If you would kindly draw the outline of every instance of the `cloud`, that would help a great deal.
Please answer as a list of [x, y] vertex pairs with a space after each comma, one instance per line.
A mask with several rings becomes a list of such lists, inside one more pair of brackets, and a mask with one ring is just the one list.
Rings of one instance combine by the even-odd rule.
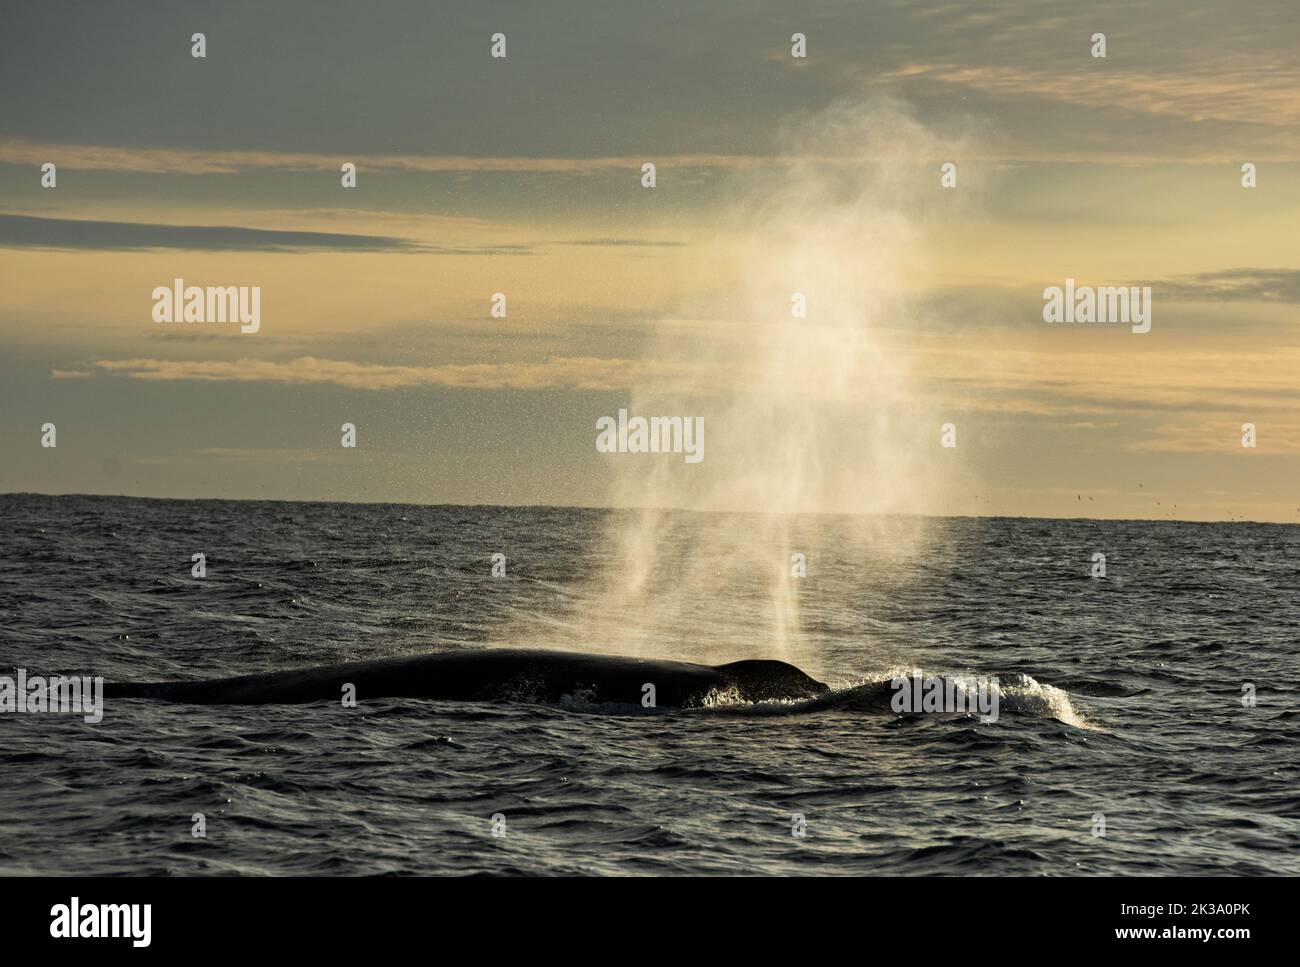
[[387, 390], [424, 386], [472, 389], [513, 389], [532, 390], [564, 387], [589, 390], [623, 390], [647, 365], [626, 360], [585, 357], [555, 357], [539, 362], [481, 363], [453, 364], [438, 366], [407, 366], [335, 360], [306, 356], [282, 362], [247, 358], [232, 360], [170, 360], [145, 358], [95, 361], [87, 371], [57, 370], [50, 375], [58, 379], [74, 378], [98, 371], [140, 380], [155, 381], [192, 380], [214, 382], [254, 382], [306, 385], [332, 384], [354, 389]]
[[[1241, 351], [1229, 355], [1203, 350], [1171, 352], [1139, 346], [1142, 337], [1115, 330], [1115, 350], [1101, 351], [1068, 347], [1073, 334], [1061, 329], [1049, 348], [1040, 351], [1004, 350], [991, 359], [984, 349], [930, 349], [916, 355], [915, 365], [952, 397], [976, 400], [997, 397], [1039, 402], [1064, 415], [1093, 405], [1110, 412], [1130, 413], [1136, 410], [1293, 410], [1300, 398], [1294, 375], [1300, 365], [1300, 347], [1279, 347], [1269, 352]], [[1128, 340], [1132, 348], [1124, 347], [1120, 340]]]
[[[1076, 162], [1094, 160], [1120, 164], [1239, 164], [1242, 160], [1295, 162], [1300, 151], [1300, 70], [1288, 56], [1237, 53], [1216, 61], [1213, 51], [1201, 56], [1186, 54], [1195, 71], [1177, 64], [1155, 64], [1142, 68], [1121, 67], [1083, 57], [1082, 64], [1059, 61], [1035, 64], [916, 61], [884, 72], [874, 79], [899, 84], [912, 97], [927, 101], [971, 98], [982, 103], [992, 99], [983, 116], [990, 119], [1003, 111], [1054, 117], [1070, 134], [1036, 139], [1024, 130], [1000, 151], [1008, 160]], [[855, 77], [874, 72], [857, 65], [849, 70]]]
[[1182, 417], [1159, 424], [1147, 435], [1126, 445], [1125, 450], [1137, 452], [1174, 453], [1209, 453], [1248, 459], [1280, 455], [1293, 456], [1300, 453], [1300, 421], [1284, 416], [1261, 423], [1256, 430], [1261, 434], [1254, 449], [1242, 446], [1243, 420], [1230, 414], [1216, 414], [1207, 418]]
[[1300, 304], [1300, 269], [1282, 269], [1239, 268], [1199, 273], [1170, 279], [1151, 284], [1162, 298], [1230, 302], [1259, 302], [1289, 304]]
[[222, 251], [296, 252], [317, 250], [415, 252], [424, 250], [418, 243], [394, 237], [301, 231], [281, 231], [222, 226], [201, 226], [63, 219], [0, 214], [0, 247], [116, 251], [167, 249]]
[[[346, 157], [307, 152], [256, 150], [223, 150], [140, 148], [100, 145], [45, 143], [24, 139], [0, 138], [0, 163], [36, 166], [50, 162], [67, 169], [166, 174], [234, 174], [259, 170], [302, 170], [339, 172], [344, 160], [357, 164], [358, 172], [391, 171], [438, 173], [477, 173], [494, 172], [580, 175], [616, 171], [640, 172], [645, 156], [560, 157], [432, 155], [354, 155]], [[658, 155], [654, 160], [660, 168], [751, 168], [780, 161], [763, 155], [701, 154]]]
[[[758, 171], [797, 165], [851, 166], [873, 161], [896, 160], [909, 155], [894, 145], [862, 145], [849, 155], [824, 155], [789, 153], [697, 153], [575, 157], [537, 156], [399, 155], [343, 155], [292, 151], [135, 148], [103, 145], [65, 144], [0, 137], [0, 163], [37, 167], [49, 161], [70, 170], [189, 175], [239, 174], [259, 172], [310, 171], [329, 172], [337, 176], [344, 161], [356, 163], [359, 174], [405, 172], [467, 175], [493, 173], [578, 176], [631, 174], [639, 179], [642, 164], [653, 160], [659, 172]], [[1041, 157], [1048, 160], [1077, 159], [1077, 149], [1003, 148], [987, 145], [963, 155], [966, 161], [1018, 161]], [[1124, 159], [1167, 160], [1162, 154], [1145, 152], [1120, 152]], [[935, 159], [929, 155], [917, 155], [914, 160], [929, 163]]]
[[1218, 65], [1204, 65], [1197, 72], [1118, 69], [1101, 70], [1089, 60], [1083, 68], [1066, 69], [1059, 62], [1042, 69], [997, 65], [929, 64], [915, 63], [884, 75], [895, 80], [926, 78], [952, 85], [1020, 97], [1029, 95], [1091, 107], [1112, 108], [1117, 105], [1143, 113], [1172, 116], [1199, 122], [1210, 120], [1250, 123], [1289, 128], [1300, 123], [1300, 103], [1294, 93], [1300, 82], [1300, 71], [1291, 62], [1263, 63], [1254, 60]]
[[687, 243], [679, 241], [661, 241], [615, 238], [592, 238], [563, 241], [557, 244], [569, 246], [610, 247], [685, 247]]

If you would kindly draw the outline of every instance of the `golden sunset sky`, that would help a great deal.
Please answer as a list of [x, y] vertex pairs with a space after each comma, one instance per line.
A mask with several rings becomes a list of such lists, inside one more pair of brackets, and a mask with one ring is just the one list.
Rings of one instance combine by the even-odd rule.
[[[620, 504], [608, 456], [594, 451], [595, 422], [640, 396], [668, 396], [707, 415], [717, 456], [704, 473], [727, 475], [729, 408], [757, 387], [775, 401], [772, 421], [808, 400], [849, 455], [858, 434], [889, 425], [890, 499], [873, 499], [869, 472], [805, 510], [1300, 521], [1300, 18], [1293, 3], [1152, 3], [382, 3], [25, 4], [10, 12], [0, 46], [0, 424], [0, 490], [157, 496], [588, 505]], [[1044, 323], [1042, 290], [1070, 278], [1082, 285], [1151, 285], [1153, 329]], [[260, 285], [262, 328], [153, 323], [151, 291], [179, 277], [194, 285]], [[829, 325], [811, 342], [772, 343], [763, 326]], [[789, 292], [808, 292], [809, 321], [790, 320]], [[958, 427], [956, 451], [937, 450], [941, 423]], [[338, 446], [343, 421], [358, 425], [358, 450]], [[869, 336], [841, 358], [834, 333]], [[507, 319], [488, 314], [494, 292], [508, 295]], [[57, 424], [58, 448], [40, 447], [44, 422]], [[957, 187], [940, 187], [942, 163], [957, 164]], [[507, 58], [489, 56], [493, 33], [507, 35]], [[807, 35], [807, 58], [791, 57], [792, 33]], [[835, 465], [838, 452], [819, 441], [815, 463]], [[42, 164], [57, 165], [57, 188], [41, 187]], [[1241, 446], [1242, 423], [1257, 425], [1258, 446]], [[357, 188], [340, 185], [344, 162], [357, 165]], [[206, 34], [206, 58], [191, 57], [192, 33]], [[656, 187], [641, 187], [642, 163], [657, 165]], [[1256, 165], [1257, 188], [1242, 187], [1242, 164]], [[1106, 58], [1090, 55], [1096, 32], [1106, 34]]]

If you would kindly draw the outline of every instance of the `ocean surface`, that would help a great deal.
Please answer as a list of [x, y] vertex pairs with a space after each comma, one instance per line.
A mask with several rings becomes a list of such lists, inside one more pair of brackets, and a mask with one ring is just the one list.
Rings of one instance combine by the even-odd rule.
[[[612, 708], [584, 701], [463, 703], [399, 699], [292, 706], [188, 706], [133, 699], [110, 700], [100, 724], [61, 714], [0, 714], [0, 874], [883, 874], [916, 875], [1300, 874], [1300, 528], [1288, 525], [891, 517], [853, 541], [845, 518], [802, 517], [777, 531], [742, 515], [668, 515], [657, 520], [652, 572], [626, 573], [636, 514], [599, 510], [207, 501], [1, 495], [0, 508], [0, 674], [100, 674], [110, 681], [208, 678], [437, 650], [523, 644], [713, 662], [782, 657], [837, 688], [829, 702], [677, 709]], [[962, 714], [899, 715], [854, 701], [859, 685], [913, 672], [1000, 679], [1005, 701], [996, 722]], [[806, 555], [808, 573], [774, 594], [771, 575], [732, 566], [716, 574], [679, 565], [704, 553], [701, 535], [780, 534], [776, 562], [794, 545]], [[206, 554], [206, 578], [191, 576], [193, 553]], [[1093, 553], [1106, 554], [1106, 577], [1091, 577]], [[492, 576], [492, 554], [505, 554], [506, 575]], [[1255, 707], [1242, 705], [1244, 682], [1255, 685]], [[196, 813], [204, 815], [206, 837], [192, 836]]]

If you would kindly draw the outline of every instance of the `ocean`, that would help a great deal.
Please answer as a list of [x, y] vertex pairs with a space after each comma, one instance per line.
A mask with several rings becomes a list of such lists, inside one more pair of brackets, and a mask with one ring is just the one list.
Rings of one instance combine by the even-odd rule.
[[[70, 714], [0, 714], [0, 874], [788, 874], [995, 875], [1300, 874], [1300, 709], [1296, 706], [1300, 600], [1300, 527], [1268, 524], [970, 518], [886, 518], [851, 540], [856, 523], [839, 517], [801, 517], [780, 528], [769, 574], [744, 559], [696, 568], [710, 534], [755, 535], [760, 557], [772, 523], [737, 514], [659, 514], [651, 570], [629, 574], [626, 536], [640, 532], [637, 511], [192, 500], [0, 495], [0, 674], [86, 674], [118, 682], [212, 678], [338, 662], [515, 644], [716, 663], [756, 657], [788, 660], [835, 688], [830, 700], [658, 710], [608, 706], [578, 693], [559, 702], [368, 699], [358, 704], [207, 706], [111, 699], [97, 725]], [[1005, 702], [995, 722], [970, 714], [900, 714], [860, 700], [865, 685], [912, 673], [998, 679]], [[807, 575], [774, 584], [793, 545], [805, 556]], [[193, 554], [204, 554], [205, 577], [193, 576]], [[1092, 577], [1097, 552], [1105, 555], [1105, 577]]]

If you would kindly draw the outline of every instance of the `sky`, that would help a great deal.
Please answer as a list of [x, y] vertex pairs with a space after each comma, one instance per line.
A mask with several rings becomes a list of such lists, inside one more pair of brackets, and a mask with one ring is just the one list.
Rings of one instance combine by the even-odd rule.
[[[783, 2], [327, 3], [24, 3], [7, 14], [0, 59], [0, 491], [153, 496], [602, 506], [644, 503], [753, 509], [1072, 517], [1300, 521], [1300, 19], [1293, 2]], [[631, 486], [674, 456], [598, 453], [596, 419], [626, 409], [704, 417], [708, 452], [697, 466], [673, 466], [670, 485]], [[1152, 327], [1044, 322], [1044, 288], [1076, 284], [1151, 287]], [[185, 285], [260, 287], [260, 326], [154, 321], [154, 289]], [[357, 447], [341, 447], [342, 423], [357, 426]], [[808, 317], [791, 315], [794, 292], [806, 295]], [[491, 315], [493, 293], [506, 295], [506, 318]], [[43, 424], [57, 426], [57, 446], [42, 447]], [[792, 57], [792, 34], [806, 36], [806, 57]], [[356, 165], [356, 187], [342, 186], [343, 164]], [[506, 35], [506, 57], [491, 56], [495, 33]], [[941, 184], [942, 164], [956, 165], [955, 186]], [[941, 446], [942, 425], [954, 426], [956, 447]]]

